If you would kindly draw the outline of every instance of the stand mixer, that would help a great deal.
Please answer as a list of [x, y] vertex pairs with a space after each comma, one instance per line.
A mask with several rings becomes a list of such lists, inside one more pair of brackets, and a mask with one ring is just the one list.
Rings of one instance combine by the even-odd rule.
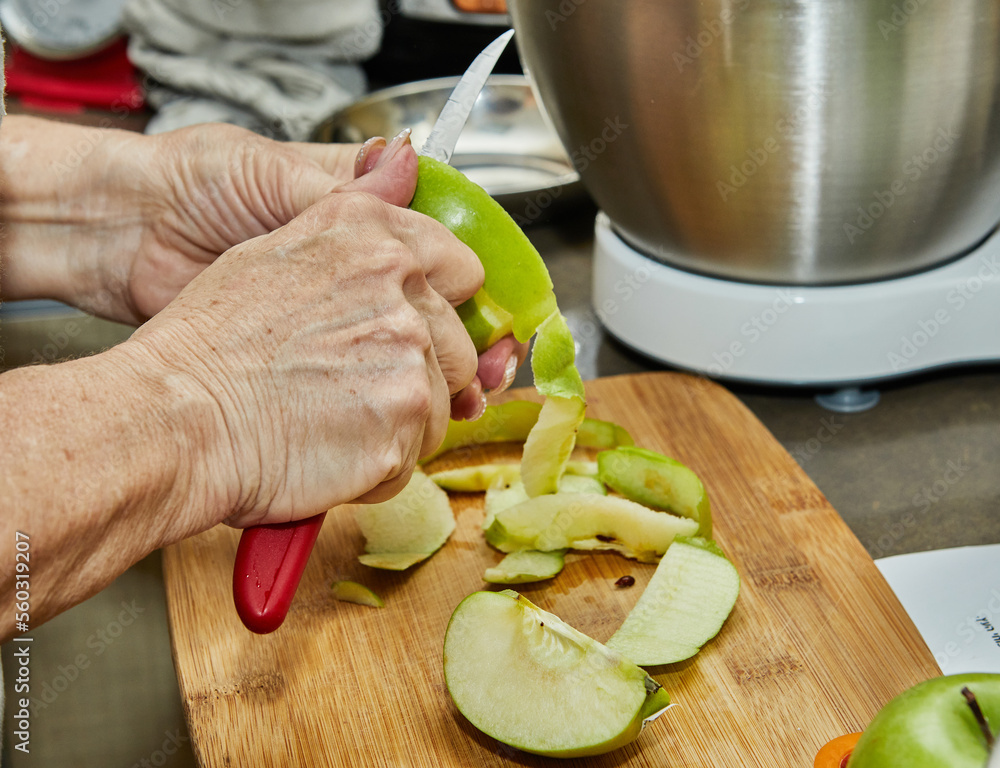
[[1000, 233], [1000, 4], [992, 0], [960, 0], [947, 4], [869, 0], [677, 0], [516, 1], [511, 11], [525, 71], [600, 211], [595, 226], [593, 309], [611, 334], [643, 354], [677, 367], [732, 381], [838, 389], [824, 404], [849, 411], [870, 406], [878, 396], [862, 387], [950, 365], [1000, 360]]

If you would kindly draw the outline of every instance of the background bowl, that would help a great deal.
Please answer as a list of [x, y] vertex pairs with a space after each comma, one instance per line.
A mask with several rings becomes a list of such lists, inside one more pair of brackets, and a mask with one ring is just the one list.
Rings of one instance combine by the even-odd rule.
[[[523, 75], [492, 75], [478, 98], [457, 145], [451, 163], [488, 191], [522, 226], [547, 219], [554, 213], [586, 198], [586, 193], [557, 135], [543, 116], [531, 87]], [[372, 136], [392, 137], [405, 127], [411, 127], [413, 144], [419, 151], [459, 77], [419, 81], [379, 90], [338, 112], [320, 126], [314, 140], [324, 142], [360, 142]]]
[[719, 0], [513, 0], [512, 14], [523, 64], [589, 192], [630, 246], [674, 266], [735, 280], [790, 284], [837, 284], [876, 280], [925, 269], [969, 252], [1000, 223], [1000, 3], [995, 0]]

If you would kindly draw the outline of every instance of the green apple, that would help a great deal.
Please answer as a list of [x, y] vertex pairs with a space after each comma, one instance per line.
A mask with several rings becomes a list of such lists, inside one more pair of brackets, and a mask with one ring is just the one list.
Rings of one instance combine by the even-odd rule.
[[385, 605], [383, 600], [369, 588], [356, 582], [345, 580], [337, 580], [332, 583], [331, 588], [334, 597], [338, 600], [373, 607], [381, 608]]
[[633, 446], [624, 446], [598, 453], [598, 477], [611, 488], [627, 498], [656, 509], [666, 510], [699, 522], [698, 535], [709, 540], [712, 534], [711, 507], [708, 495], [702, 482], [696, 474], [682, 463], [654, 451]]
[[554, 757], [572, 757], [602, 754], [633, 741], [645, 726], [669, 707], [669, 697], [663, 688], [639, 667], [512, 591], [476, 592], [462, 600], [449, 621], [444, 643], [444, 675], [447, 688], [459, 712], [478, 729], [505, 744], [527, 752]]
[[549, 396], [544, 402], [538, 421], [524, 443], [521, 465], [521, 479], [529, 496], [556, 493], [575, 445], [576, 431], [583, 419], [586, 406], [584, 400], [579, 397]]
[[630, 434], [621, 426], [613, 422], [589, 418], [585, 418], [577, 433], [577, 445], [598, 449], [610, 449], [622, 446], [632, 446], [634, 442]]
[[[497, 513], [525, 502], [531, 498], [528, 494], [521, 479], [517, 479], [508, 484], [499, 483], [488, 488], [485, 495], [484, 506], [485, 513], [482, 527], [485, 532], [490, 528]], [[568, 493], [581, 494], [579, 493], [606, 495], [606, 487], [594, 477], [582, 475], [565, 474], [560, 480], [558, 490], [560, 496]]]
[[740, 588], [740, 578], [735, 568], [714, 543], [702, 538], [675, 538], [661, 559], [641, 596], [621, 626], [606, 644], [640, 666], [662, 665], [682, 661], [693, 656], [718, 633], [734, 607]]
[[[506, 487], [521, 480], [520, 464], [506, 463], [486, 463], [437, 471], [429, 475], [443, 490], [454, 492], [483, 492], [493, 487]], [[571, 461], [567, 462], [560, 489], [571, 487], [577, 490], [585, 487], [589, 491], [606, 493], [605, 485], [596, 479], [598, 463], [584, 460]], [[584, 485], [571, 479], [575, 477], [587, 478], [593, 481]]]
[[496, 405], [489, 405], [480, 419], [473, 421], [449, 421], [446, 435], [441, 445], [421, 462], [426, 463], [449, 451], [496, 442], [523, 442], [537, 421], [542, 405], [536, 402], [521, 400], [515, 400]]
[[[449, 451], [497, 442], [524, 442], [537, 421], [542, 405], [536, 401], [513, 400], [500, 404], [487, 406], [483, 416], [475, 421], [450, 421], [445, 438], [437, 450], [420, 462], [425, 464]], [[596, 449], [607, 449], [633, 444], [632, 438], [624, 428], [612, 422], [587, 417], [581, 423], [577, 433], [576, 445]]]
[[533, 497], [494, 512], [485, 531], [486, 541], [500, 551], [509, 552], [525, 549], [551, 550], [568, 548], [582, 550], [611, 550], [643, 562], [656, 562], [667, 550], [676, 536], [693, 536], [699, 525], [693, 520], [654, 510], [620, 497], [589, 493], [559, 493]]
[[460, 171], [446, 164], [428, 157], [420, 157], [417, 187], [409, 207], [442, 223], [475, 252], [483, 264], [485, 273], [484, 284], [468, 306], [461, 305], [459, 313], [479, 353], [510, 332], [521, 342], [528, 341], [544, 320], [558, 310], [551, 279], [543, 259], [511, 216], [481, 187], [470, 180]]
[[446, 491], [457, 492], [481, 492], [495, 486], [508, 486], [513, 483], [520, 480], [520, 464], [508, 463], [487, 463], [438, 471], [429, 475], [431, 479]]
[[[987, 744], [986, 729], [995, 737], [1000, 726], [1000, 674], [970, 673], [941, 676], [923, 681], [895, 697], [882, 708], [862, 734], [848, 760], [848, 768], [895, 768], [900, 765], [915, 768], [984, 768], [991, 754]], [[971, 692], [985, 720], [985, 726], [980, 722], [962, 689]]]
[[365, 554], [359, 556], [360, 562], [371, 567], [393, 570], [403, 570], [425, 559], [435, 552], [448, 540], [456, 525], [447, 493], [419, 469], [414, 472], [406, 486], [394, 497], [384, 502], [359, 506], [356, 512], [356, 520], [365, 539]]
[[565, 550], [556, 550], [545, 552], [534, 550], [523, 550], [507, 554], [497, 565], [487, 569], [484, 573], [484, 581], [491, 583], [508, 584], [530, 583], [552, 578], [558, 574], [564, 566]]

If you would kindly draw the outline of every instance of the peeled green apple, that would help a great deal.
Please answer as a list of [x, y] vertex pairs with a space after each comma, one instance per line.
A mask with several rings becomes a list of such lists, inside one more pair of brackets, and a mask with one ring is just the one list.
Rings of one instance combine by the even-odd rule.
[[464, 599], [451, 616], [444, 642], [444, 670], [446, 686], [459, 712], [478, 729], [508, 745], [532, 753], [562, 758], [602, 754], [633, 741], [645, 726], [669, 707], [669, 698], [663, 688], [636, 665], [510, 590], [499, 592], [476, 592]]
[[984, 768], [990, 756], [985, 731], [962, 689], [971, 691], [987, 723], [987, 727], [995, 737], [1000, 726], [1000, 674], [971, 673], [942, 676], [923, 681], [894, 698], [882, 708], [862, 734], [848, 759], [848, 768]]
[[735, 568], [714, 543], [703, 539], [679, 537], [671, 543], [638, 601], [621, 626], [606, 644], [642, 667], [679, 662], [693, 656], [718, 633], [734, 606], [740, 590], [740, 578]]

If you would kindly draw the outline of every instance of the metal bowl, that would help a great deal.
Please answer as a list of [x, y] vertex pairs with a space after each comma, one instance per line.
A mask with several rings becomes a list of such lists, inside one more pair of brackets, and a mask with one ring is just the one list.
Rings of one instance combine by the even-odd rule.
[[670, 265], [723, 278], [764, 283], [830, 285], [878, 280], [924, 270], [970, 252], [1000, 223], [1000, 3], [996, 0], [721, 0], [513, 0], [512, 14], [523, 64], [591, 195], [631, 246]]
[[[584, 198], [586, 193], [556, 134], [546, 120], [526, 79], [520, 75], [492, 75], [478, 98], [456, 147], [451, 163], [487, 190], [522, 226], [549, 218], [552, 213]], [[421, 147], [459, 77], [418, 81], [376, 91], [335, 114], [319, 127], [314, 139], [321, 142], [360, 142], [372, 136], [391, 137], [404, 128], [411, 127], [414, 147]]]

